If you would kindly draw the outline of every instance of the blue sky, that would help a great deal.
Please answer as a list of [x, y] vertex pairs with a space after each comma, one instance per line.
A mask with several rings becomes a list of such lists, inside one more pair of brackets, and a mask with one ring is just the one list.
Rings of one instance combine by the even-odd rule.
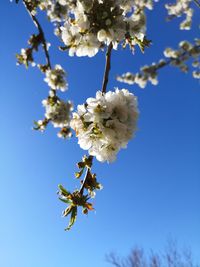
[[[178, 30], [178, 21], [169, 23], [165, 21], [166, 13], [163, 7], [164, 1], [160, 1], [154, 12], [148, 12], [148, 36], [154, 43], [143, 55], [138, 49], [134, 56], [128, 50], [113, 52], [112, 67], [108, 88], [112, 90], [115, 86], [127, 88], [138, 96], [140, 114], [138, 130], [136, 138], [130, 141], [127, 149], [120, 152], [116, 162], [112, 164], [102, 164], [95, 161], [94, 170], [105, 189], [98, 193], [95, 202], [95, 212], [85, 216], [80, 215], [76, 224], [70, 232], [63, 232], [68, 221], [60, 217], [64, 205], [57, 200], [57, 185], [61, 183], [70, 189], [74, 189], [78, 184], [73, 177], [75, 166], [85, 152], [80, 149], [75, 138], [69, 141], [58, 139], [52, 126], [43, 134], [31, 130], [34, 120], [40, 119], [44, 112], [41, 103], [48, 93], [48, 89], [39, 71], [33, 67], [27, 70], [23, 67], [16, 67], [15, 54], [25, 47], [29, 36], [36, 31], [22, 5], [16, 5], [6, 0], [1, 0], [0, 9], [0, 30], [1, 34], [0, 51], [0, 78], [1, 82], [0, 97], [1, 101], [0, 112], [1, 129], [0, 136], [0, 177], [1, 181], [0, 194], [0, 209], [1, 213], [0, 230], [0, 265], [6, 267], [53, 267], [57, 266], [84, 267], [106, 267], [110, 266], [105, 260], [105, 254], [114, 251], [125, 257], [135, 245], [143, 246], [147, 250], [162, 250], [170, 237], [176, 239], [181, 246], [190, 246], [196, 259], [200, 260], [199, 252], [200, 244], [200, 163], [200, 126], [199, 122], [200, 112], [200, 86], [197, 80], [192, 79], [191, 74], [186, 75], [173, 68], [163, 69], [160, 73], [158, 87], [150, 86], [143, 90], [135, 86], [126, 86], [115, 81], [115, 75], [128, 71], [136, 71], [143, 65], [159, 59], [165, 46], [176, 47], [178, 42], [185, 39], [191, 40], [199, 34], [197, 26], [188, 32]], [[56, 45], [50, 49], [52, 64], [60, 64], [68, 71], [69, 90], [64, 97], [73, 100], [75, 106], [82, 103], [96, 92], [101, 86], [104, 67], [104, 52], [91, 59], [70, 57], [56, 49], [59, 43], [52, 33], [52, 28], [41, 15], [40, 20], [44, 26], [47, 38]], [[199, 22], [198, 10], [196, 10], [194, 26]], [[43, 54], [39, 53], [36, 58], [43, 61]]]

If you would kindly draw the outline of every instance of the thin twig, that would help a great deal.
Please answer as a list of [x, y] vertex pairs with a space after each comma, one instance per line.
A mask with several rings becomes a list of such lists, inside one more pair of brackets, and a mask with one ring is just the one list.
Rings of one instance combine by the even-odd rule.
[[26, 2], [27, 1], [23, 0], [24, 5], [30, 16], [34, 24], [38, 30], [39, 32], [40, 38], [41, 36], [41, 41], [44, 51], [47, 63], [48, 68], [51, 69], [51, 65], [50, 58], [47, 46], [47, 43], [45, 37], [44, 32], [39, 22], [35, 16], [31, 13], [31, 10], [29, 6]]
[[[103, 80], [102, 89], [102, 93], [106, 93], [107, 86], [109, 78], [109, 74], [111, 67], [111, 53], [113, 46], [112, 42], [111, 42], [108, 47], [106, 54], [106, 59], [105, 70]], [[85, 174], [85, 176], [83, 180], [82, 185], [79, 191], [79, 192], [82, 196], [85, 188], [85, 185], [89, 176], [90, 169], [88, 168]], [[93, 156], [89, 156], [91, 157], [91, 162], [92, 162], [94, 157]]]
[[123, 267], [124, 266], [121, 262], [121, 260], [113, 253], [108, 254], [110, 255], [106, 255], [106, 261], [111, 264], [117, 267]]
[[[172, 63], [177, 61], [177, 59], [175, 58], [170, 58], [169, 60], [164, 63], [166, 64], [159, 68], [165, 67], [163, 66], [170, 65]], [[178, 59], [180, 59], [188, 55], [190, 58], [191, 56], [191, 51], [185, 51], [181, 54], [180, 55]], [[199, 50], [200, 49], [200, 45], [197, 45], [193, 46], [192, 50]]]
[[111, 68], [111, 53], [113, 46], [112, 42], [111, 42], [108, 47], [106, 55], [106, 62], [104, 75], [102, 89], [102, 93], [106, 93], [107, 86], [109, 77], [109, 73]]
[[[87, 167], [87, 171], [86, 171], [84, 179], [83, 179], [81, 187], [79, 191], [79, 192], [82, 196], [85, 188], [85, 185], [90, 174], [90, 169], [91, 168]], [[92, 167], [92, 162], [94, 157], [93, 156], [89, 156], [88, 159], [90, 162]]]
[[195, 4], [200, 8], [200, 2], [198, 0], [194, 0]]
[[[82, 185], [79, 191], [79, 192], [82, 196], [85, 188], [85, 185], [89, 176], [90, 169], [88, 168], [85, 175], [84, 179], [82, 183]], [[92, 155], [91, 160], [93, 160], [93, 156]]]
[[[176, 61], [181, 59], [182, 58], [183, 58], [188, 55], [190, 58], [191, 56], [191, 52], [189, 51], [185, 51], [181, 54], [180, 54], [178, 58], [171, 58], [167, 60], [160, 65], [154, 67], [155, 72], [156, 71], [163, 68], [164, 67], [169, 65]], [[200, 45], [195, 45], [197, 46], [194, 46], [192, 50], [198, 50], [200, 49]], [[143, 73], [141, 72], [139, 72], [139, 75], [143, 75]]]

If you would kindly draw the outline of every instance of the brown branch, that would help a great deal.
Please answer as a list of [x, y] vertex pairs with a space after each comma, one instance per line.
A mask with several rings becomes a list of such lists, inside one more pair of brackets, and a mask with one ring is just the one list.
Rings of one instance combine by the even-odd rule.
[[200, 2], [198, 0], [194, 0], [195, 4], [200, 8]]
[[41, 41], [45, 55], [47, 63], [48, 68], [51, 69], [51, 65], [50, 58], [47, 46], [47, 43], [45, 37], [44, 32], [39, 22], [36, 17], [32, 14], [31, 9], [27, 2], [24, 0], [23, 1], [23, 3], [33, 22], [37, 29], [38, 29], [40, 37], [41, 37]]
[[[102, 91], [103, 94], [106, 93], [107, 86], [109, 78], [109, 75], [111, 67], [111, 53], [113, 46], [112, 42], [111, 42], [108, 47], [106, 54], [106, 60], [104, 76], [103, 78]], [[84, 181], [83, 179], [82, 185], [79, 191], [79, 192], [82, 196], [85, 188], [85, 185], [89, 176], [90, 168], [88, 168], [85, 174]], [[94, 157], [90, 155], [91, 161], [92, 162]]]
[[113, 46], [112, 42], [111, 42], [108, 47], [106, 55], [106, 62], [104, 75], [102, 87], [102, 93], [106, 93], [107, 86], [109, 77], [109, 73], [111, 68], [111, 53]]
[[93, 159], [94, 157], [93, 156], [89, 156], [88, 159], [90, 160], [91, 164], [90, 168], [88, 167], [87, 166], [87, 171], [86, 171], [84, 179], [83, 179], [81, 187], [79, 191], [79, 192], [82, 196], [85, 188], [85, 185], [90, 174], [90, 170], [92, 165]]
[[[80, 194], [83, 195], [85, 187], [85, 185], [89, 176], [90, 169], [88, 168], [85, 175], [84, 179], [82, 183], [82, 185], [79, 191]], [[93, 160], [93, 156], [91, 156], [91, 160]]]
[[[149, 66], [153, 68], [154, 72], [156, 72], [161, 69], [172, 64], [178, 62], [176, 61], [181, 61], [185, 56], [189, 56], [190, 57], [186, 60], [185, 61], [189, 60], [192, 55], [191, 51], [185, 51], [181, 53], [178, 58], [170, 58], [167, 60], [166, 60], [160, 64], [158, 62], [157, 66]], [[200, 50], [200, 45], [194, 45], [192, 49], [193, 52], [194, 50], [199, 52]], [[141, 76], [142, 76], [146, 73], [143, 71], [141, 71], [137, 73]], [[133, 73], [132, 75], [134, 75]]]
[[[163, 66], [158, 67], [156, 70], [168, 65], [170, 65], [172, 63], [178, 61], [176, 60], [180, 60], [186, 56], [187, 56], [191, 57], [192, 55], [191, 51], [189, 50], [190, 51], [185, 51], [181, 54], [180, 54], [178, 58], [171, 58], [163, 64]], [[199, 51], [200, 49], [200, 45], [194, 45], [192, 49], [192, 51], [195, 50], [195, 51]]]
[[108, 254], [110, 255], [106, 255], [106, 261], [114, 266], [119, 267], [124, 267], [123, 263], [121, 263], [121, 260], [113, 253]]

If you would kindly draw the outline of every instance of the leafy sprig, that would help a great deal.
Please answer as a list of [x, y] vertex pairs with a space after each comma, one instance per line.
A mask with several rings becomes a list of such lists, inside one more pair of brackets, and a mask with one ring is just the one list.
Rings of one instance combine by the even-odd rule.
[[66, 204], [68, 204], [68, 206], [63, 212], [63, 217], [65, 217], [70, 216], [70, 220], [68, 225], [66, 229], [64, 230], [70, 230], [76, 221], [78, 212], [78, 208], [81, 207], [82, 209], [82, 213], [87, 215], [89, 211], [94, 211], [93, 204], [88, 201], [95, 196], [95, 191], [98, 190], [102, 189], [102, 188], [101, 184], [97, 182], [96, 175], [91, 172], [93, 157], [91, 156], [84, 156], [81, 161], [77, 163], [77, 168], [78, 166], [79, 171], [75, 173], [75, 177], [79, 179], [83, 174], [85, 171], [85, 176], [83, 180], [80, 181], [81, 185], [80, 189], [78, 191], [77, 189], [71, 193], [71, 192], [67, 190], [61, 185], [57, 186], [59, 187], [58, 196], [59, 194], [59, 199]]

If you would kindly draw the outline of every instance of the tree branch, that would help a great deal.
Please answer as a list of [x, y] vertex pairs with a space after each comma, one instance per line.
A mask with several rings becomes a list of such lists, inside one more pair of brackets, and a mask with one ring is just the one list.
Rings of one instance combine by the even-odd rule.
[[[83, 195], [85, 187], [85, 185], [87, 182], [87, 180], [89, 176], [90, 168], [87, 168], [87, 170], [85, 174], [84, 181], [83, 179], [82, 185], [79, 191], [80, 194]], [[92, 163], [94, 157], [92, 156], [90, 156], [91, 162]]]
[[195, 4], [200, 8], [200, 2], [198, 0], [194, 0]]
[[111, 68], [111, 53], [113, 46], [112, 42], [111, 42], [108, 47], [106, 55], [106, 62], [104, 75], [102, 87], [102, 93], [106, 93], [107, 86], [109, 77], [109, 73]]
[[[106, 54], [106, 60], [104, 76], [103, 78], [102, 91], [103, 94], [106, 93], [107, 86], [109, 78], [109, 75], [111, 67], [111, 53], [113, 46], [112, 42], [111, 42], [108, 47]], [[90, 169], [88, 168], [85, 174], [84, 181], [83, 179], [82, 185], [79, 191], [79, 192], [82, 196], [85, 188], [85, 184], [87, 183], [87, 180], [89, 176]], [[90, 155], [91, 161], [92, 162], [94, 157]]]
[[[145, 75], [150, 76], [152, 75], [150, 74], [156, 74], [157, 76], [157, 71], [167, 66], [172, 65], [173, 67], [173, 63], [175, 63], [174, 66], [176, 66], [176, 62], [185, 62], [189, 60], [193, 55], [193, 53], [195, 53], [199, 54], [200, 50], [200, 45], [195, 45], [188, 51], [184, 51], [176, 58], [170, 58], [146, 67], [145, 65], [145, 70], [143, 70], [143, 66], [141, 69], [140, 67], [140, 71], [136, 73], [126, 73], [116, 77], [117, 80], [121, 82], [128, 83], [128, 81], [132, 81], [134, 84], [134, 79], [136, 75], [140, 77], [145, 77]], [[127, 78], [126, 75], [126, 74], [128, 74]], [[148, 82], [148, 79], [147, 80]]]
[[106, 255], [106, 261], [116, 267], [123, 267], [123, 264], [122, 264], [120, 259], [113, 253], [108, 254], [110, 255]]
[[[177, 59], [179, 59], [183, 58], [188, 55], [190, 58], [191, 56], [191, 51], [185, 51], [177, 58], [171, 58], [165, 62], [166, 63], [162, 65], [164, 66], [161, 66], [158, 68], [156, 70], [168, 65], [170, 65], [172, 63], [177, 61]], [[200, 49], [200, 45], [197, 45], [193, 46], [192, 50], [198, 50]]]
[[44, 32], [39, 22], [36, 17], [32, 14], [30, 7], [26, 1], [24, 0], [23, 1], [23, 3], [32, 20], [34, 24], [38, 30], [39, 34], [41, 38], [41, 41], [45, 55], [48, 68], [51, 69], [51, 65], [50, 58], [47, 46], [47, 43], [45, 37]]

